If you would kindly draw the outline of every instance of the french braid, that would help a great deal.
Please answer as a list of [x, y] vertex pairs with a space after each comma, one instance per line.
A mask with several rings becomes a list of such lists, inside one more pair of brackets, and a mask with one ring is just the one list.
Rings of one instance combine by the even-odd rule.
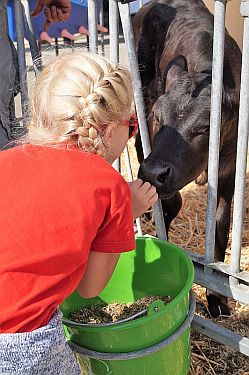
[[121, 120], [130, 108], [131, 102], [131, 79], [127, 70], [121, 66], [110, 62], [101, 56], [89, 53], [76, 52], [70, 55], [62, 55], [42, 71], [38, 79], [32, 105], [32, 113], [28, 137], [29, 143], [42, 144], [77, 144], [79, 148], [89, 152], [104, 155], [108, 147], [106, 134]]

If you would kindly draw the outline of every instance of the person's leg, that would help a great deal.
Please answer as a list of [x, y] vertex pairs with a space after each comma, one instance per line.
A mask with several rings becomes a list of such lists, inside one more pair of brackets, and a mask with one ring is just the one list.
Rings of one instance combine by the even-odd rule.
[[14, 128], [16, 124], [14, 112], [14, 95], [17, 93], [16, 80], [17, 73], [15, 63], [15, 54], [16, 52], [8, 35], [7, 12], [7, 0], [0, 0], [0, 47], [0, 83], [1, 81], [0, 90], [0, 150], [8, 148], [12, 146], [11, 142], [15, 139]]

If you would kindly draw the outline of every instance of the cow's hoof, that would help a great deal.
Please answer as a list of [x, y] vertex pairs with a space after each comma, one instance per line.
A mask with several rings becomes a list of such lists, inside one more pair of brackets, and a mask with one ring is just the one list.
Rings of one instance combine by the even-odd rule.
[[216, 295], [209, 292], [206, 296], [207, 298], [208, 305], [208, 309], [212, 317], [216, 318], [220, 316], [220, 315], [225, 316], [230, 316], [230, 310], [227, 303], [227, 298], [223, 296]]
[[206, 184], [208, 180], [208, 176], [206, 171], [204, 171], [195, 179], [195, 183], [200, 186], [202, 186]]

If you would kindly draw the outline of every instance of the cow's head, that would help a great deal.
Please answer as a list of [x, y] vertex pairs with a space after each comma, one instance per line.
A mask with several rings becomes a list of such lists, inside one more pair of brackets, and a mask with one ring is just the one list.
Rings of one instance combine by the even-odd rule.
[[153, 128], [152, 151], [150, 155], [141, 163], [138, 176], [145, 181], [148, 181], [156, 187], [160, 197], [168, 197], [192, 181], [203, 171], [207, 164], [208, 156], [210, 111], [211, 79], [210, 70], [199, 73], [187, 71], [187, 66], [186, 59], [182, 56], [178, 56], [168, 64], [163, 75], [162, 83], [163, 87], [163, 93], [157, 100], [153, 107], [150, 117]]

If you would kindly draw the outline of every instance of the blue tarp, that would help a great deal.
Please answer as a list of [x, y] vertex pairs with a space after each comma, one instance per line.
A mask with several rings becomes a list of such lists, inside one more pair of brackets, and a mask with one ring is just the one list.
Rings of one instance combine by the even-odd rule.
[[[57, 23], [52, 23], [49, 27], [47, 31], [52, 38], [56, 37], [60, 37], [60, 34], [63, 29], [66, 29], [72, 34], [78, 33], [79, 28], [81, 25], [88, 28], [87, 0], [72, 0], [72, 6], [70, 20]], [[9, 34], [12, 40], [16, 40], [15, 31], [14, 13], [13, 6], [13, 0], [8, 0], [8, 16], [9, 30]], [[45, 17], [43, 12], [38, 16], [32, 18], [32, 21], [36, 38], [39, 39], [40, 34], [43, 30], [43, 25], [45, 21]], [[37, 0], [29, 0], [31, 13], [34, 8]], [[97, 0], [98, 14], [101, 8], [101, 0]], [[28, 38], [28, 34], [25, 29], [25, 38], [29, 39]]]

